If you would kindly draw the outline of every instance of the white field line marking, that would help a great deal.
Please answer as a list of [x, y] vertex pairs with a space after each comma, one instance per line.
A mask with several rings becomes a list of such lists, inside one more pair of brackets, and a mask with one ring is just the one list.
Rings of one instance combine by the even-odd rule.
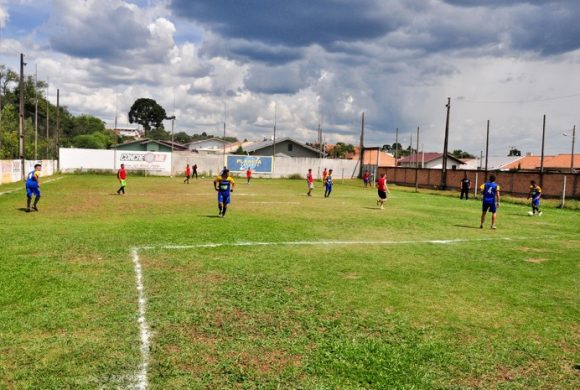
[[530, 238], [491, 237], [490, 237], [488, 238], [464, 239], [434, 240], [412, 240], [394, 241], [390, 240], [350, 241], [293, 241], [271, 242], [243, 242], [221, 243], [211, 243], [188, 245], [181, 245], [173, 244], [153, 246], [143, 246], [138, 248], [143, 250], [164, 249], [185, 249], [204, 248], [227, 247], [277, 246], [302, 246], [309, 245], [313, 246], [350, 245], [397, 245], [420, 244], [428, 244], [443, 245], [468, 242], [489, 241], [510, 241], [530, 239]]
[[254, 201], [250, 202], [246, 202], [246, 203], [253, 204], [292, 204], [296, 205], [300, 204], [300, 202], [296, 202], [286, 201], [288, 202], [280, 201]]
[[136, 286], [138, 293], [138, 320], [140, 335], [140, 343], [141, 361], [138, 373], [136, 378], [137, 382], [137, 388], [143, 390], [148, 387], [148, 380], [147, 376], [149, 361], [150, 337], [150, 332], [148, 324], [146, 320], [146, 300], [144, 290], [142, 269], [137, 248], [131, 248], [131, 254], [135, 270]]
[[[5, 192], [0, 192], [0, 196], [2, 195], [11, 193], [22, 190], [23, 188], [24, 187], [19, 187], [12, 190], [4, 191]], [[41, 184], [45, 183], [43, 184], [54, 182], [60, 180], [64, 178], [64, 175], [63, 177], [59, 177], [54, 179], [48, 180], [41, 182]]]

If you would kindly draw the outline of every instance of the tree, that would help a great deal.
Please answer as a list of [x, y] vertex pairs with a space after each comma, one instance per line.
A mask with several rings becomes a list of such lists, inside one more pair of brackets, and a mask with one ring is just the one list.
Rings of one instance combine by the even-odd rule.
[[470, 154], [470, 153], [463, 151], [460, 149], [455, 149], [451, 154], [455, 157], [459, 159], [464, 158], [464, 159], [469, 158], [475, 158], [475, 156]]
[[150, 138], [156, 140], [170, 140], [171, 137], [169, 132], [165, 131], [162, 127], [160, 128], [155, 128], [149, 131], [148, 138]]
[[105, 123], [100, 119], [90, 115], [80, 115], [72, 119], [72, 130], [71, 135], [74, 136], [84, 134], [91, 134], [97, 132], [105, 132]]
[[515, 147], [511, 146], [513, 147], [510, 147], [510, 152], [509, 150], [508, 156], [521, 156], [521, 151]]
[[345, 157], [347, 153], [351, 153], [354, 152], [354, 146], [351, 144], [346, 144], [342, 142], [337, 142], [334, 146], [330, 152], [330, 156], [337, 158], [343, 158]]
[[154, 100], [146, 98], [139, 98], [133, 104], [128, 114], [130, 124], [131, 123], [137, 123], [143, 126], [145, 132], [145, 136], [148, 137], [148, 133], [153, 129], [160, 130], [164, 130], [163, 122], [167, 116], [165, 109]]
[[234, 153], [232, 154], [239, 155], [246, 155], [246, 153], [243, 149], [241, 145], [234, 151]]
[[174, 141], [178, 142], [182, 144], [186, 144], [190, 142], [191, 142], [191, 136], [184, 132], [179, 132], [174, 135]]

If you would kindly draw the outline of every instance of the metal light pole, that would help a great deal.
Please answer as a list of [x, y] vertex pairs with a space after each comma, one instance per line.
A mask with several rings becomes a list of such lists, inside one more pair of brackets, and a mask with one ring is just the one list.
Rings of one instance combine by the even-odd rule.
[[442, 160], [443, 158], [442, 165], [441, 186], [440, 184], [441, 189], [446, 189], [447, 185], [447, 159], [448, 147], [449, 129], [450, 109], [451, 105], [450, 98], [448, 98], [448, 102], [446, 106], [447, 110], [446, 119], [445, 131], [444, 142], [444, 146]]
[[21, 167], [21, 177], [24, 181], [25, 175], [24, 149], [24, 67], [26, 64], [24, 61], [24, 54], [20, 53], [20, 67], [19, 90], [19, 156]]
[[38, 149], [37, 151], [38, 145], [38, 86], [37, 88], [38, 82], [38, 77], [37, 64], [35, 64], [35, 118], [35, 140], [34, 155], [34, 159], [37, 160], [38, 158]]

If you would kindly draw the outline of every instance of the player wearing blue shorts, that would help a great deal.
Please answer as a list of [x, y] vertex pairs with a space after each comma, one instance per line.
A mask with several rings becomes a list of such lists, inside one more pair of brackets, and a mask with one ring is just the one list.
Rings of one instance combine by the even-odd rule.
[[528, 199], [530, 199], [531, 197], [532, 215], [536, 215], [536, 214], [541, 217], [542, 213], [539, 208], [540, 204], [540, 199], [542, 194], [542, 190], [540, 186], [539, 187], [533, 179], [530, 183], [530, 187], [528, 195]]
[[332, 173], [333, 171], [334, 170], [330, 169], [325, 179], [325, 192], [324, 197], [327, 198], [329, 197], [332, 191], [333, 182], [332, 179]]
[[224, 168], [220, 176], [216, 177], [214, 181], [214, 187], [218, 194], [218, 202], [219, 216], [224, 218], [227, 210], [227, 206], [231, 200], [231, 193], [234, 189], [235, 183], [233, 179], [229, 174], [229, 170]]
[[500, 204], [500, 187], [495, 181], [495, 176], [490, 174], [489, 181], [480, 186], [483, 195], [482, 210], [480, 228], [483, 228], [487, 211], [490, 211], [492, 214], [492, 219], [491, 228], [496, 230], [496, 215], [497, 209]]
[[27, 197], [27, 207], [26, 211], [29, 212], [31, 211], [31, 206], [32, 197], [34, 194], [35, 198], [34, 203], [32, 207], [32, 210], [38, 211], [37, 205], [39, 201], [41, 195], [40, 190], [40, 184], [39, 180], [41, 168], [41, 164], [35, 164], [34, 170], [28, 173], [25, 185]]

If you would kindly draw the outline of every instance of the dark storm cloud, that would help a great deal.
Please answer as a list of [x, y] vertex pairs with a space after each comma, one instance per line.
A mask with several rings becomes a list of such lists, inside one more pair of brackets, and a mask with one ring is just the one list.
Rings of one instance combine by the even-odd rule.
[[52, 25], [56, 26], [50, 32], [50, 43], [53, 49], [74, 57], [108, 59], [126, 57], [126, 51], [145, 46], [150, 33], [145, 26], [137, 21], [134, 12], [129, 8], [122, 6], [99, 10], [102, 12], [91, 12], [76, 14], [69, 14], [62, 18], [57, 12], [53, 16]]
[[382, 36], [395, 29], [398, 24], [397, 19], [384, 11], [377, 1], [371, 0], [348, 1], [344, 0], [267, 0], [211, 0], [173, 0], [171, 6], [175, 14], [189, 19], [206, 27], [226, 38], [241, 38], [263, 42], [275, 45], [283, 45], [292, 47], [307, 46], [314, 44], [325, 46], [337, 41], [347, 41], [371, 39]]

